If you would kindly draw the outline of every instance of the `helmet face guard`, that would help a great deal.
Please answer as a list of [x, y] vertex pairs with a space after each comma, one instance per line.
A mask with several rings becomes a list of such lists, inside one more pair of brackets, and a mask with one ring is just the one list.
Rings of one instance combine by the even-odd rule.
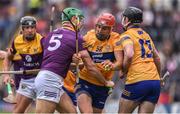
[[[112, 29], [115, 24], [115, 18], [112, 14], [108, 13], [104, 13], [100, 15], [97, 20], [96, 25], [96, 29], [95, 27], [96, 32], [96, 36], [99, 40], [103, 41], [107, 39], [109, 39], [110, 35], [110, 33]], [[98, 29], [109, 31], [107, 34], [107, 32], [105, 33], [100, 32], [102, 31], [98, 31]]]

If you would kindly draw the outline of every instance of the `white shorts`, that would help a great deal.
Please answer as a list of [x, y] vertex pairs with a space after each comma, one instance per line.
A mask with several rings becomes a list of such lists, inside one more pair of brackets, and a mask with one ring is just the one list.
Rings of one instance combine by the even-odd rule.
[[28, 79], [24, 79], [22, 78], [20, 82], [19, 87], [17, 91], [17, 93], [32, 99], [35, 99], [36, 98], [35, 87], [34, 83], [35, 79], [35, 78]]
[[64, 92], [63, 88], [62, 90], [63, 82], [63, 78], [60, 78], [62, 77], [50, 71], [46, 70], [43, 70], [39, 72], [35, 80], [35, 86], [37, 97], [37, 99], [41, 99], [54, 102], [57, 103], [59, 103], [61, 97]]

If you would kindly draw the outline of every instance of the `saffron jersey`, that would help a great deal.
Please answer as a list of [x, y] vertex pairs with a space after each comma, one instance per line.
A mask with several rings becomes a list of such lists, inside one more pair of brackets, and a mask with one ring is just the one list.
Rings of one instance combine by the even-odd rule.
[[126, 81], [126, 84], [130, 84], [135, 83], [140, 81], [151, 80], [160, 80], [158, 72], [153, 59], [153, 54], [152, 52], [155, 48], [154, 44], [152, 40], [148, 34], [145, 31], [138, 27], [134, 27], [129, 29], [121, 35], [120, 44], [121, 42], [123, 49], [126, 45], [131, 44], [132, 44], [134, 48], [134, 53], [131, 64], [128, 70]]
[[[115, 59], [114, 51], [121, 50], [122, 50], [122, 47], [117, 45], [116, 41], [118, 41], [120, 37], [118, 33], [112, 32], [111, 31], [110, 38], [108, 40], [102, 41], [98, 40], [98, 38], [96, 38], [95, 31], [96, 30], [91, 30], [84, 36], [85, 46], [87, 49], [93, 61], [96, 65], [96, 66], [101, 73], [102, 73], [106, 80], [111, 80], [111, 79], [113, 75], [113, 71], [105, 71], [101, 64], [101, 62], [106, 61], [104, 60], [109, 60], [114, 63]], [[90, 75], [90, 74], [86, 68], [85, 66], [80, 72], [80, 78], [89, 82], [90, 83], [101, 86], [103, 86], [95, 77], [95, 76]]]
[[76, 82], [76, 78], [75, 74], [71, 71], [69, 70], [65, 79], [64, 80], [64, 86], [69, 92], [74, 93], [75, 91], [74, 87], [75, 87]]

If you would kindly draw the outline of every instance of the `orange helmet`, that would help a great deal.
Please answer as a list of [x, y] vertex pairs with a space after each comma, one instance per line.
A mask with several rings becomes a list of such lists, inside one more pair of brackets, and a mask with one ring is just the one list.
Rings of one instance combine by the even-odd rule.
[[99, 24], [105, 26], [114, 26], [115, 24], [115, 18], [112, 14], [108, 13], [103, 13], [98, 17], [96, 25], [97, 24]]

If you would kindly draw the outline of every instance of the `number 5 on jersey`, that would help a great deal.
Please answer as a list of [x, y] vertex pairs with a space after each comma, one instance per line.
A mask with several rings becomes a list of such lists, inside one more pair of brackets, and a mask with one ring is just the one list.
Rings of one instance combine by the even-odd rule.
[[61, 34], [53, 34], [50, 39], [48, 49], [49, 51], [53, 51], [57, 49], [61, 46], [61, 42], [60, 39], [64, 36]]

